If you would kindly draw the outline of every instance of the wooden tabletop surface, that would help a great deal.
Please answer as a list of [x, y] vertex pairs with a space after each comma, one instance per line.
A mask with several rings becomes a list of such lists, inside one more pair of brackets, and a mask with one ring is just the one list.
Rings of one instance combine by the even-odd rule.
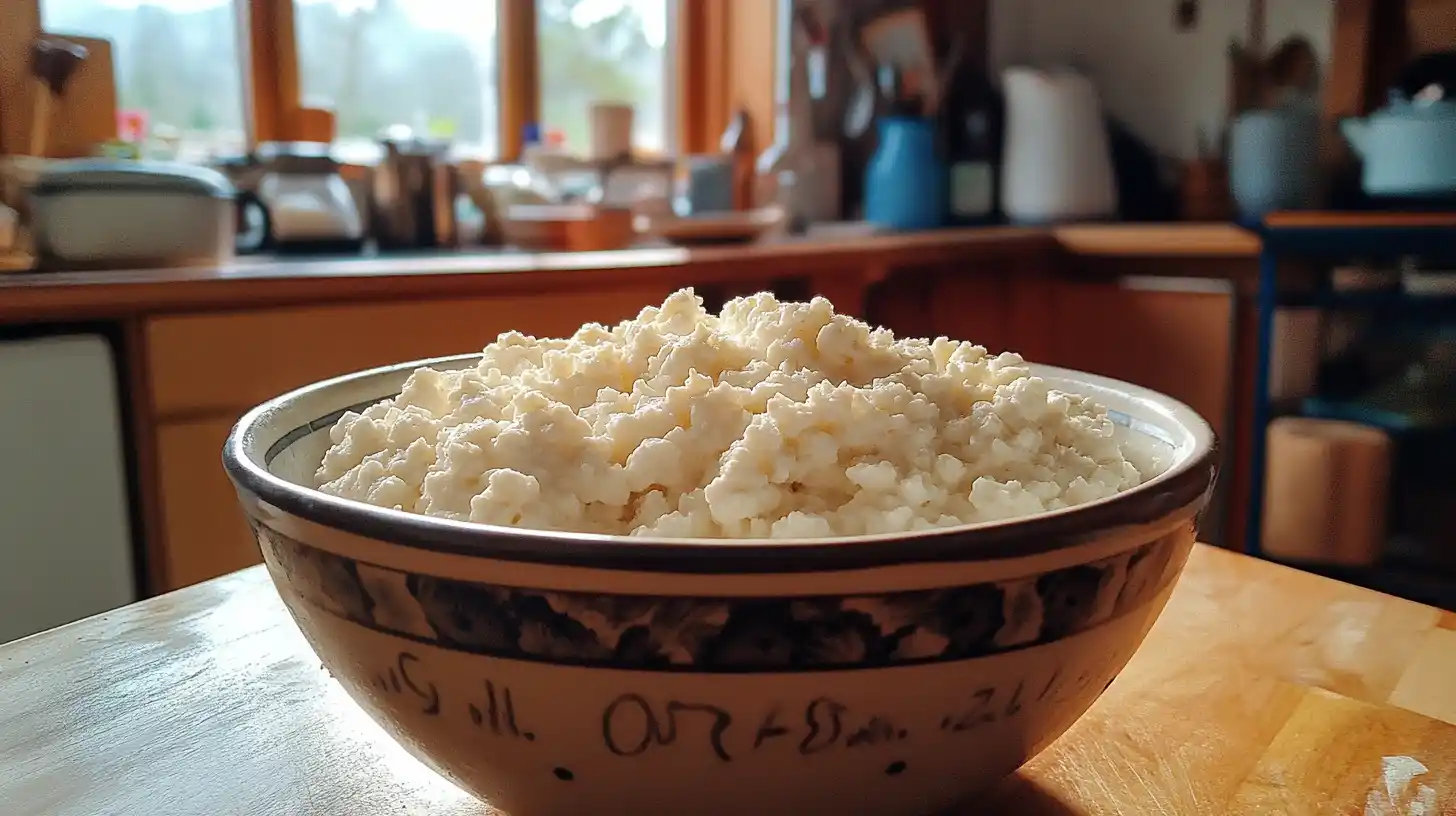
[[[1062, 738], [965, 814], [1228, 816], [1232, 814], [1350, 814], [1406, 816], [1456, 813], [1456, 639], [1456, 615], [1208, 547], [1194, 552], [1170, 604], [1136, 656], [1099, 702]], [[493, 813], [421, 766], [382, 733], [323, 670], [288, 616], [261, 567], [252, 569], [0, 647], [0, 811], [7, 816], [295, 816], [461, 816]]]

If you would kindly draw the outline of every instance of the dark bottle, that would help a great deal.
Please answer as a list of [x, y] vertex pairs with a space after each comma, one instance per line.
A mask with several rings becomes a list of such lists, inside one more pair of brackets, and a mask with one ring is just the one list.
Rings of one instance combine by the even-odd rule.
[[997, 209], [1001, 145], [1001, 105], [996, 93], [978, 72], [962, 69], [954, 79], [942, 107], [942, 128], [948, 177], [946, 186], [950, 222], [955, 225], [979, 225], [995, 223], [1000, 220]]

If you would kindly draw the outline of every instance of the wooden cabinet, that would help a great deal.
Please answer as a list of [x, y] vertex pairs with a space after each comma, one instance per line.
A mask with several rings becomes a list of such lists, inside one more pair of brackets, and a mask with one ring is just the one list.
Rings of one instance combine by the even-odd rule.
[[672, 289], [666, 285], [600, 291], [574, 291], [553, 295], [487, 297], [452, 300], [386, 301], [347, 305], [166, 316], [149, 319], [145, 331], [154, 410], [161, 418], [243, 409], [283, 392], [331, 376], [406, 360], [478, 351], [503, 331], [515, 330], [540, 336], [565, 336], [589, 320], [611, 323], [636, 315], [644, 306], [661, 303]]
[[236, 494], [221, 465], [221, 450], [236, 417], [220, 417], [194, 421], [161, 424], [157, 433], [159, 491], [162, 502], [162, 550], [168, 589], [182, 587], [259, 563], [262, 558], [237, 501]]
[[1016, 350], [1011, 333], [1009, 301], [1009, 284], [1007, 276], [994, 274], [959, 274], [947, 272], [938, 277], [926, 311], [934, 328], [933, 334], [976, 343], [985, 347], [992, 354]]
[[233, 424], [249, 407], [294, 387], [336, 375], [407, 360], [479, 350], [507, 329], [543, 336], [564, 336], [587, 322], [614, 323], [636, 315], [645, 305], [660, 304], [672, 288], [665, 285], [533, 296], [419, 301], [162, 316], [149, 319], [144, 330], [151, 406], [156, 429], [156, 496], [160, 530], [147, 530], [164, 565], [164, 585], [157, 590], [176, 589], [260, 562], [259, 553], [239, 509], [233, 488], [220, 466], [221, 448]]
[[882, 293], [871, 293], [871, 315], [902, 336], [946, 336], [985, 345], [990, 352], [1016, 351], [1030, 360], [1105, 375], [1161, 391], [1189, 404], [1223, 433], [1227, 430], [1233, 378], [1234, 300], [1232, 287], [1225, 280], [1169, 277], [1078, 280], [1072, 276], [1044, 274], [972, 274], [949, 270], [889, 278]]
[[[633, 316], [645, 305], [660, 303], [673, 287], [666, 284], [543, 295], [424, 300], [155, 316], [142, 331], [156, 454], [155, 516], [160, 529], [147, 531], [163, 565], [163, 589], [181, 587], [259, 562], [259, 555], [220, 463], [220, 449], [233, 423], [249, 407], [291, 388], [331, 376], [405, 360], [473, 351], [509, 328], [541, 336], [563, 336], [588, 321], [610, 323]], [[825, 291], [829, 278], [809, 277], [805, 294], [834, 294], [902, 336], [947, 336], [983, 344], [994, 352], [1017, 350], [1033, 360], [1103, 374], [1160, 390], [1186, 402], [1226, 433], [1231, 389], [1233, 300], [1226, 282], [1177, 278], [1083, 280], [1042, 269], [963, 269], [907, 269], [865, 289], [854, 276], [859, 295]], [[766, 288], [759, 282], [746, 280], [724, 290]]]
[[891, 329], [897, 337], [944, 337], [985, 345], [993, 354], [1012, 349], [1009, 343], [1008, 285], [1004, 276], [996, 273], [969, 273], [957, 266], [932, 269], [915, 269], [899, 272], [870, 288], [865, 298], [868, 318], [872, 323]]
[[1234, 299], [1226, 282], [1175, 278], [1145, 279], [1126, 278], [1112, 282], [1087, 282], [1060, 280], [1049, 286], [1044, 322], [1050, 330], [1042, 333], [1047, 346], [1038, 361], [1113, 377], [1157, 390], [1185, 402], [1206, 418], [1221, 435], [1227, 429], [1232, 387], [1233, 319]]
[[1232, 412], [1238, 383], [1235, 371], [1235, 296], [1229, 281], [1186, 278], [1123, 278], [1116, 281], [1085, 282], [1062, 279], [1051, 283], [1044, 291], [1044, 314], [1036, 330], [1044, 347], [1035, 358], [1051, 364], [1088, 371], [1148, 387], [1183, 401], [1208, 420], [1223, 442], [1229, 476], [1221, 481], [1199, 531], [1204, 541], [1222, 544], [1236, 543], [1241, 503], [1236, 470], [1236, 421]]

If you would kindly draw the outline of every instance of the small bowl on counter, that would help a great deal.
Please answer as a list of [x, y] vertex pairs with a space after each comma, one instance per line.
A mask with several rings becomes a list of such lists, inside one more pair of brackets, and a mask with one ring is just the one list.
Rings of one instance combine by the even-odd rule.
[[501, 232], [506, 243], [521, 249], [546, 252], [553, 251], [575, 252], [616, 250], [629, 247], [637, 239], [633, 227], [633, 217], [631, 209], [585, 204], [514, 204], [506, 208]]
[[1052, 742], [1093, 704], [1132, 656], [1162, 610], [1196, 539], [1196, 520], [1208, 501], [1217, 470], [1214, 433], [1192, 409], [1153, 391], [1098, 376], [1033, 365], [1053, 389], [1085, 395], [1107, 406], [1127, 451], [1156, 464], [1156, 476], [1112, 498], [1013, 520], [903, 534], [796, 540], [676, 539], [544, 531], [466, 523], [352, 502], [314, 489], [314, 476], [339, 416], [393, 396], [416, 368], [460, 369], [480, 361], [472, 355], [404, 364], [341, 377], [290, 392], [245, 414], [226, 443], [223, 459], [282, 600], [332, 676], [400, 744], [455, 783], [508, 812], [552, 816], [598, 812], [606, 801], [613, 813], [772, 814], [862, 813], [913, 816], [938, 812], [1005, 777]]
[[736, 244], [754, 241], [782, 224], [786, 214], [781, 206], [772, 205], [750, 210], [717, 212], [682, 216], [671, 214], [653, 215], [639, 214], [634, 221], [635, 230], [643, 237], [659, 239], [673, 244], [687, 246]]

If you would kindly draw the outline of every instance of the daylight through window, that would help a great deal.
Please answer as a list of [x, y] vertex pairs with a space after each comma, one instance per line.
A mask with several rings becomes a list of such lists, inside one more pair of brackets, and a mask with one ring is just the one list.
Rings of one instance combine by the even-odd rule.
[[247, 137], [238, 17], [232, 0], [42, 0], [40, 5], [43, 29], [54, 34], [104, 38], [111, 42], [118, 97], [118, 131], [144, 143], [149, 157], [199, 161], [244, 150]]

